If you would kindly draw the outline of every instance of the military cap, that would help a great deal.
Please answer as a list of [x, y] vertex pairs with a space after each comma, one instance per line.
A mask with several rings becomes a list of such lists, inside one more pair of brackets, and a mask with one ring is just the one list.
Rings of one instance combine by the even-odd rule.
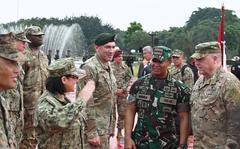
[[153, 60], [156, 59], [157, 59], [161, 62], [162, 62], [169, 59], [170, 57], [171, 59], [172, 54], [172, 50], [170, 48], [163, 46], [157, 46], [153, 48]]
[[184, 52], [178, 49], [174, 49], [173, 52], [172, 56], [179, 57], [183, 55], [184, 53]]
[[29, 41], [26, 37], [25, 32], [21, 32], [19, 33], [18, 33], [15, 35], [17, 40], [19, 40], [25, 42], [31, 43], [31, 41]]
[[42, 32], [40, 27], [38, 26], [32, 26], [28, 27], [25, 31], [26, 35], [44, 35], [44, 33]]
[[95, 45], [96, 45], [100, 46], [105, 44], [109, 42], [115, 42], [116, 40], [116, 35], [115, 34], [107, 33], [102, 33], [98, 35], [95, 39]]
[[207, 42], [201, 43], [195, 46], [195, 53], [190, 57], [197, 59], [203, 58], [204, 57], [208, 55], [208, 54], [215, 53], [221, 53], [221, 49], [220, 45], [217, 41], [213, 41], [211, 42]]
[[10, 60], [14, 61], [18, 61], [19, 54], [16, 48], [16, 39], [14, 33], [10, 32], [11, 33], [4, 34], [0, 34], [0, 57]]
[[113, 58], [119, 57], [122, 53], [123, 53], [121, 49], [119, 49], [115, 51]]
[[72, 75], [77, 77], [81, 77], [85, 75], [86, 75], [85, 71], [80, 69], [77, 69], [75, 66], [73, 58], [61, 58], [63, 59], [59, 59], [55, 61], [47, 68], [49, 72], [49, 76], [52, 77], [58, 77], [66, 75]]

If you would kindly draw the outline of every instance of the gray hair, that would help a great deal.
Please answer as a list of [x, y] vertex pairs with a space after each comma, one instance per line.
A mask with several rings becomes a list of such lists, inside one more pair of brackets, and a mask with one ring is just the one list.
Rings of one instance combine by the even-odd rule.
[[143, 51], [146, 51], [151, 53], [152, 55], [153, 53], [153, 48], [150, 46], [145, 46], [144, 48], [143, 46]]

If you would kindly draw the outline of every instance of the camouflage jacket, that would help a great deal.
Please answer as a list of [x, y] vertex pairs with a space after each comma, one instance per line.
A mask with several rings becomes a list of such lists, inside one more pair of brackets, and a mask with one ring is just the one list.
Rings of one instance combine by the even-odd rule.
[[225, 145], [229, 144], [238, 145], [238, 149], [240, 142], [240, 118], [238, 114], [240, 113], [240, 82], [235, 76], [228, 72], [226, 72], [221, 68], [210, 78], [206, 78], [201, 75], [194, 86], [191, 97], [192, 123], [195, 140], [194, 143], [195, 143], [194, 148], [199, 149], [213, 149], [215, 148], [220, 149], [224, 149]]
[[123, 63], [119, 64], [116, 64], [114, 61], [113, 63], [112, 61], [111, 66], [113, 70], [114, 75], [116, 79], [117, 87], [119, 89], [123, 89], [127, 94], [127, 89], [129, 84], [130, 78], [131, 80], [132, 75], [131, 71], [127, 65]]
[[113, 106], [115, 102], [115, 95], [117, 87], [116, 80], [113, 73], [110, 63], [104, 64], [100, 61], [97, 55], [93, 57], [89, 59], [88, 59], [83, 67], [83, 69], [85, 69], [87, 74], [89, 78], [95, 81], [96, 85], [95, 91], [93, 93], [93, 98], [88, 101], [86, 110], [87, 114], [87, 127], [86, 134], [88, 138], [92, 138], [97, 136], [95, 135], [107, 135], [113, 131], [109, 129], [115, 124], [112, 123], [114, 106], [113, 108]]
[[130, 90], [128, 98], [128, 103], [136, 102], [136, 111], [138, 114], [138, 118], [136, 126], [132, 135], [132, 137], [138, 148], [143, 149], [147, 148], [150, 149], [173, 148], [177, 148], [177, 142], [174, 118], [179, 112], [189, 112], [189, 97], [190, 99], [189, 89], [183, 84], [173, 78], [170, 74], [164, 79], [158, 79], [149, 74], [138, 80], [134, 83]]
[[27, 110], [30, 109], [34, 109], [35, 106], [38, 99], [45, 89], [45, 82], [47, 78], [48, 74], [47, 68], [48, 64], [48, 60], [46, 56], [42, 51], [38, 50], [34, 50], [28, 49], [29, 50], [25, 50], [25, 57], [27, 58], [23, 65], [23, 69], [25, 73], [23, 84], [23, 88], [24, 94], [23, 92], [24, 102], [24, 106]]
[[38, 148], [41, 149], [83, 149], [83, 122], [82, 110], [86, 107], [86, 102], [79, 98], [74, 103], [70, 103], [70, 102], [66, 97], [64, 101], [60, 101], [55, 95], [51, 93], [46, 90], [41, 96], [38, 101], [35, 114], [35, 124], [37, 135], [38, 143], [39, 141]]
[[[184, 66], [188, 64], [183, 64], [181, 68], [180, 69], [174, 66], [172, 68], [170, 71], [170, 73], [175, 79], [183, 82], [188, 88], [192, 89], [194, 84], [194, 75], [192, 69], [188, 66]], [[183, 67], [185, 67], [184, 70], [183, 69], [182, 71]]]
[[17, 87], [14, 89], [7, 90], [3, 92], [2, 96], [7, 100], [9, 108], [9, 120], [13, 128], [13, 133], [15, 134], [17, 143], [18, 142], [20, 142], [22, 136], [22, 132], [24, 123], [24, 118], [23, 111], [24, 113], [23, 102], [23, 89], [22, 82], [23, 84], [24, 73], [23, 68], [22, 70], [20, 65], [20, 72], [17, 78]]
[[1, 95], [2, 93], [0, 92], [0, 123], [0, 148], [9, 149], [14, 149], [16, 145], [15, 138], [14, 134], [13, 133], [12, 128], [9, 121], [9, 115], [8, 111], [7, 102]]

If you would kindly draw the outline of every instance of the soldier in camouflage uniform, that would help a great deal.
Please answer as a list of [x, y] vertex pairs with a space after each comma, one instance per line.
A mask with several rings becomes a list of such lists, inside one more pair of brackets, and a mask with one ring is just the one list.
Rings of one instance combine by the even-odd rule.
[[191, 103], [192, 117], [193, 129], [193, 133], [195, 138], [194, 145], [194, 149], [240, 149], [240, 119], [239, 115], [240, 111], [240, 83], [238, 79], [232, 74], [230, 72], [226, 72], [221, 66], [221, 50], [220, 46], [218, 42], [207, 42], [196, 45], [196, 50], [192, 57], [197, 58], [195, 63], [201, 75], [195, 84], [192, 92], [190, 101]]
[[194, 75], [191, 68], [185, 63], [184, 62], [184, 52], [178, 49], [176, 49], [173, 51], [172, 60], [174, 65], [173, 69], [171, 69], [170, 73], [175, 79], [183, 82], [188, 88], [192, 89], [192, 88], [194, 84]]
[[0, 148], [3, 149], [8, 149], [12, 148], [14, 149], [16, 148], [16, 144], [15, 135], [14, 135], [12, 126], [10, 121], [9, 112], [8, 99], [5, 99], [2, 95], [3, 91], [9, 89], [15, 88], [17, 83], [17, 76], [19, 72], [18, 63], [18, 52], [16, 48], [15, 41], [15, 37], [13, 33], [8, 33], [10, 34], [1, 34], [0, 37], [0, 89]]
[[16, 35], [16, 49], [20, 52], [19, 55], [19, 66], [20, 72], [18, 76], [17, 77], [17, 87], [14, 89], [8, 90], [4, 92], [3, 92], [2, 96], [9, 102], [10, 110], [9, 108], [10, 120], [12, 127], [13, 125], [13, 130], [15, 134], [17, 143], [17, 148], [19, 148], [19, 144], [21, 140], [24, 121], [23, 114], [23, 88], [22, 83], [23, 85], [24, 72], [21, 66], [21, 64], [23, 60], [23, 55], [22, 53], [26, 47], [26, 43], [30, 43], [30, 42], [26, 37], [24, 32], [22, 32], [17, 34]]
[[[172, 53], [170, 49], [164, 46], [156, 46], [153, 51], [153, 56], [151, 68], [152, 70], [151, 74], [149, 74], [137, 80], [132, 86], [129, 93], [128, 98], [128, 105], [126, 110], [125, 123], [125, 147], [123, 148], [130, 149], [187, 149], [188, 125], [189, 103], [190, 94], [189, 90], [184, 84], [179, 81], [175, 79], [169, 74], [167, 69], [171, 62], [171, 57]], [[174, 117], [178, 114], [180, 117], [180, 143], [178, 144], [178, 140], [176, 136], [176, 132], [175, 128]], [[137, 123], [133, 132], [132, 131], [134, 123], [134, 118], [136, 113], [138, 114], [138, 118]]]
[[84, 139], [83, 128], [84, 124], [83, 117], [83, 110], [86, 106], [86, 102], [90, 99], [95, 88], [94, 81], [88, 81], [87, 83], [80, 92], [78, 97], [76, 101], [71, 103], [71, 102], [67, 97], [66, 99], [65, 93], [74, 91], [74, 87], [79, 79], [80, 75], [86, 75], [79, 73], [75, 66], [72, 58], [63, 58], [65, 59], [60, 59], [52, 63], [48, 68], [49, 76], [46, 82], [46, 89], [39, 99], [36, 109], [35, 118], [35, 125], [37, 134], [38, 144], [38, 149], [83, 149], [83, 137]]
[[124, 64], [122, 60], [123, 60], [122, 50], [118, 49], [120, 50], [116, 50], [114, 55], [113, 58], [114, 61], [111, 64], [111, 66], [113, 70], [114, 75], [116, 79], [117, 85], [117, 90], [116, 94], [117, 98], [116, 100], [117, 104], [118, 122], [117, 120], [118, 135], [117, 136], [118, 140], [123, 136], [121, 133], [121, 131], [124, 127], [124, 120], [125, 112], [127, 101], [127, 96], [128, 92], [127, 91], [130, 79], [131, 79], [132, 75], [130, 68], [125, 64]]
[[117, 87], [115, 78], [112, 69], [110, 65], [110, 61], [112, 60], [115, 50], [115, 35], [108, 33], [102, 33], [97, 36], [95, 40], [96, 55], [86, 61], [83, 67], [86, 71], [88, 77], [94, 80], [96, 85], [96, 88], [93, 94], [93, 98], [88, 102], [86, 110], [87, 114], [87, 125], [86, 123], [87, 128], [85, 133], [87, 138], [86, 140], [85, 147], [87, 149], [109, 149], [109, 136], [112, 136], [114, 133], [114, 128], [115, 124], [113, 120], [113, 112], [115, 100], [115, 95]]
[[23, 84], [23, 88], [24, 94], [23, 93], [24, 101], [24, 122], [23, 139], [20, 146], [21, 149], [35, 149], [37, 142], [35, 137], [34, 126], [33, 128], [34, 117], [34, 113], [37, 100], [43, 92], [45, 89], [45, 82], [48, 75], [47, 68], [48, 64], [48, 60], [46, 55], [41, 51], [40, 52], [40, 47], [43, 43], [43, 37], [44, 33], [42, 31], [41, 33], [41, 28], [37, 26], [33, 26], [29, 27], [25, 30], [27, 38], [32, 42], [30, 43], [29, 44], [29, 48], [25, 50], [24, 57], [25, 55], [26, 59], [23, 65], [23, 69], [25, 73]]
[[[170, 74], [177, 80], [181, 81], [183, 83], [191, 90], [193, 88], [194, 82], [194, 75], [192, 69], [186, 64], [188, 63], [184, 63], [184, 52], [178, 49], [174, 49], [176, 50], [173, 50], [172, 61], [174, 65], [171, 70], [170, 68], [169, 70]], [[180, 131], [179, 121], [179, 117], [176, 117], [175, 122], [176, 120], [176, 128], [178, 137], [179, 137]], [[189, 133], [192, 135], [191, 117], [189, 114], [189, 125], [190, 125], [189, 129]]]

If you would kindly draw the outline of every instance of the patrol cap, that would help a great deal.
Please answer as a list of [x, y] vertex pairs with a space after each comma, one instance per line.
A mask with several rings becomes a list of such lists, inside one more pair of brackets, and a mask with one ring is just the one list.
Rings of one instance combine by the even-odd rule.
[[97, 36], [95, 39], [95, 45], [96, 45], [100, 46], [105, 44], [109, 42], [115, 42], [116, 40], [116, 35], [115, 34], [107, 33], [102, 33], [98, 35]]
[[195, 53], [190, 57], [197, 59], [203, 58], [204, 57], [208, 55], [208, 54], [215, 53], [221, 53], [221, 49], [220, 45], [217, 41], [213, 41], [211, 42], [207, 42], [201, 43], [195, 46]]
[[31, 41], [26, 38], [25, 32], [22, 32], [18, 33], [15, 35], [17, 40], [19, 40], [25, 42], [31, 43]]
[[86, 76], [86, 72], [83, 70], [79, 69], [78, 70], [75, 66], [73, 58], [63, 58], [59, 59], [55, 61], [47, 68], [49, 72], [49, 76], [52, 77], [58, 77], [66, 75], [71, 75], [82, 78], [85, 76]]
[[172, 50], [169, 48], [165, 46], [157, 46], [153, 48], [153, 62], [155, 58], [156, 59], [160, 61], [161, 62], [162, 62], [169, 59], [170, 57], [171, 59], [172, 54]]
[[25, 31], [26, 35], [44, 35], [44, 33], [42, 32], [40, 27], [38, 26], [32, 26], [28, 27]]
[[183, 55], [184, 53], [184, 52], [178, 49], [174, 49], [173, 52], [172, 56], [177, 57], [179, 57]]
[[122, 53], [123, 53], [121, 49], [119, 49], [115, 51], [113, 58], [119, 57]]
[[10, 32], [11, 33], [4, 34], [0, 34], [0, 57], [13, 61], [18, 61], [19, 54], [16, 48], [16, 43], [15, 45], [16, 39], [14, 33]]

